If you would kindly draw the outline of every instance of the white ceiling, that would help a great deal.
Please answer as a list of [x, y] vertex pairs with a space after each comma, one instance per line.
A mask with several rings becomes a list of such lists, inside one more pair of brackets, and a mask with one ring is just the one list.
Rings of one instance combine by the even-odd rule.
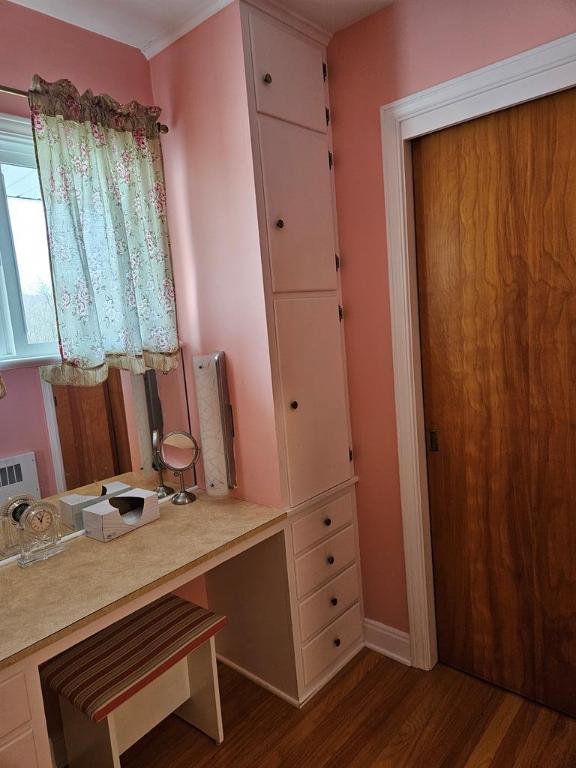
[[[11, 0], [16, 3], [141, 49], [149, 58], [213, 14], [232, 2], [232, 0]], [[298, 14], [313, 23], [330, 32], [335, 32], [389, 4], [394, 0], [273, 0], [279, 5]]]

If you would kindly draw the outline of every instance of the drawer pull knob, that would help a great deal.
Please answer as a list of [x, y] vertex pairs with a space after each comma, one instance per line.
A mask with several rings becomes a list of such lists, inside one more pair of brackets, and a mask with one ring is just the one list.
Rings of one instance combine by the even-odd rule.
[[266, 73], [263, 78], [263, 82], [268, 85], [269, 85], [272, 83], [273, 79], [271, 74], [270, 73]]
[[335, 561], [335, 560], [334, 556], [331, 555], [327, 557], [327, 562], [329, 565], [333, 565]]
[[293, 401], [290, 403], [290, 407], [293, 411], [294, 410], [298, 409], [299, 405], [298, 401]]
[[340, 638], [336, 638], [334, 641], [334, 646], [338, 648], [341, 644], [341, 642]]
[[325, 518], [324, 523], [324, 525], [328, 527], [332, 525], [332, 519], [328, 517], [329, 518]]
[[338, 599], [335, 597], [331, 598], [331, 602], [330, 600], [332, 606], [337, 606], [338, 604]]
[[278, 229], [282, 229], [285, 227], [285, 223], [283, 219], [278, 219], [276, 222], [276, 226]]

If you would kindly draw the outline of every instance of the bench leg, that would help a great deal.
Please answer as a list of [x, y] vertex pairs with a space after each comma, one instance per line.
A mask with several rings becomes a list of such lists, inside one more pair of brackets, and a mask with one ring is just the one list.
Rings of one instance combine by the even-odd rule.
[[69, 768], [121, 768], [114, 723], [108, 718], [100, 723], [95, 723], [76, 707], [63, 697], [59, 697]]
[[174, 713], [213, 739], [217, 744], [221, 744], [223, 740], [223, 730], [214, 636], [188, 656], [188, 667], [190, 690], [190, 699], [178, 708]]

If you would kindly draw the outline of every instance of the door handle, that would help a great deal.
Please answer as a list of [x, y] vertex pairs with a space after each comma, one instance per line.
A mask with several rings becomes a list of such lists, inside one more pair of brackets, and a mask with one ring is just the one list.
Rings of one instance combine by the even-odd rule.
[[439, 452], [439, 446], [438, 435], [437, 431], [429, 430], [428, 433], [428, 450], [431, 452]]

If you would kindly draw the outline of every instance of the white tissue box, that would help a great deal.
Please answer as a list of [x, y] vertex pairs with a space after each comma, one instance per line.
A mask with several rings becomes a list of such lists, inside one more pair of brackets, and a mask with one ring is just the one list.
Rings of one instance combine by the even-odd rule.
[[[83, 510], [83, 525], [86, 535], [104, 542], [109, 541], [155, 520], [160, 516], [157, 495], [153, 492], [141, 489], [135, 488], [98, 503], [92, 504], [87, 508]], [[120, 508], [114, 506], [112, 502], [117, 503]]]
[[101, 484], [106, 488], [107, 494], [95, 496], [91, 495], [71, 494], [60, 498], [60, 504], [62, 520], [65, 525], [76, 530], [80, 530], [83, 526], [83, 510], [88, 506], [102, 501], [115, 496], [130, 489], [130, 486], [121, 482], [113, 482], [105, 485]]

